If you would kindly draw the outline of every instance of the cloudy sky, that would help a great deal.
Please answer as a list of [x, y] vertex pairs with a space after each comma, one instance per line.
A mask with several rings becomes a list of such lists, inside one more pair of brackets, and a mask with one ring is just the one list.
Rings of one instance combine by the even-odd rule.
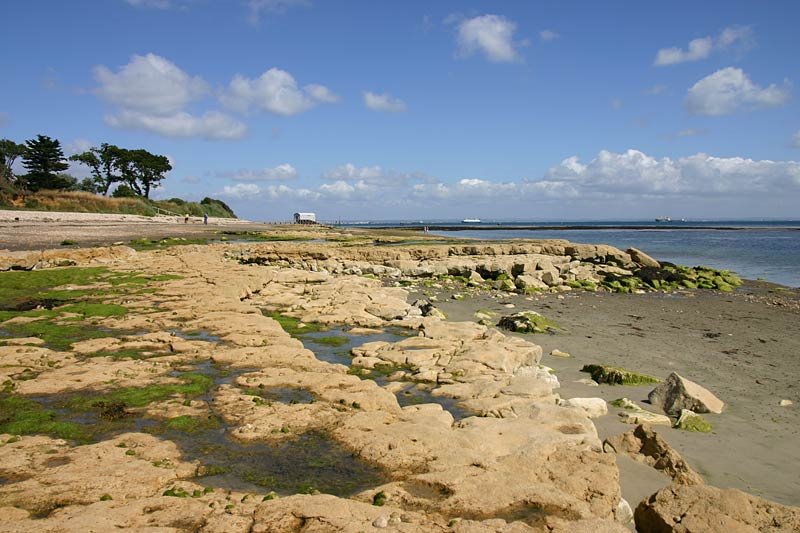
[[157, 197], [221, 197], [242, 216], [255, 220], [286, 220], [294, 211], [317, 211], [319, 218], [355, 220], [478, 218], [535, 220], [646, 219], [662, 215], [691, 218], [800, 217], [800, 39], [797, 32], [800, 1], [548, 2], [316, 0], [5, 0], [0, 45], [4, 75], [0, 88], [0, 137], [21, 142], [40, 133], [60, 139], [68, 154], [105, 142], [167, 155], [175, 166]]

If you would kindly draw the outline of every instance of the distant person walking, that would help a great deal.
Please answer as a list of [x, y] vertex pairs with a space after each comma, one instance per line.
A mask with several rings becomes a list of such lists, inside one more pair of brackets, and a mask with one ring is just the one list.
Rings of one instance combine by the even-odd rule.
[[208, 214], [206, 213], [204, 213], [204, 222], [203, 220], [204, 225], [207, 225], [208, 223]]
[[189, 214], [187, 214], [189, 213], [185, 214], [184, 219], [184, 223], [188, 223], [189, 219]]

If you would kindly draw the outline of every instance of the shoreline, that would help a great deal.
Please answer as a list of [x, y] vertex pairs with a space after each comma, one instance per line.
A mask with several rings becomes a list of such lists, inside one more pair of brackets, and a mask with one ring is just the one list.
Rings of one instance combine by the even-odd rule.
[[[674, 370], [709, 388], [728, 405], [722, 415], [703, 415], [715, 428], [707, 435], [657, 425], [655, 430], [714, 486], [740, 488], [776, 502], [767, 504], [800, 520], [797, 500], [800, 457], [794, 444], [800, 419], [796, 406], [778, 406], [779, 399], [800, 403], [795, 385], [800, 379], [794, 357], [799, 350], [800, 291], [747, 282], [735, 292], [691, 290], [621, 294], [575, 290], [565, 284], [570, 275], [591, 277], [632, 267], [632, 256], [611, 247], [550, 241], [454, 244], [416, 235], [428, 244], [404, 244], [408, 232], [344, 232], [340, 229], [270, 227], [276, 238], [302, 233], [307, 240], [177, 246], [137, 253], [126, 247], [59, 249], [34, 254], [37, 266], [32, 275], [69, 260], [75, 267], [104, 266], [119, 276], [146, 274], [157, 279], [103, 297], [114, 314], [81, 323], [90, 330], [99, 326], [107, 332], [54, 351], [48, 340], [0, 338], [0, 358], [13, 395], [174, 386], [176, 371], [203, 364], [232, 373], [205, 395], [162, 399], [129, 414], [156, 420], [220, 418], [232, 439], [253, 446], [271, 442], [288, 443], [309, 431], [323, 431], [359, 458], [391, 475], [372, 488], [338, 497], [319, 494], [268, 496], [239, 487], [226, 499], [222, 491], [206, 492], [197, 466], [168, 440], [143, 433], [124, 433], [94, 444], [75, 446], [40, 435], [4, 436], [0, 464], [11, 464], [13, 457], [34, 457], [0, 486], [0, 507], [15, 510], [0, 519], [0, 527], [33, 525], [36, 500], [63, 505], [39, 526], [113, 519], [119, 528], [144, 525], [134, 509], [169, 499], [170, 516], [153, 520], [204, 520], [210, 530], [227, 530], [232, 520], [268, 529], [283, 516], [304, 516], [309, 508], [340, 530], [403, 515], [410, 529], [447, 530], [455, 521], [471, 531], [496, 531], [500, 522], [527, 532], [545, 527], [564, 532], [580, 527], [620, 532], [626, 520], [621, 497], [633, 507], [671, 483], [669, 477], [628, 457], [603, 451], [602, 440], [635, 428], [618, 420], [616, 407], [600, 416], [557, 405], [558, 399], [591, 397], [609, 401], [623, 395], [655, 411], [642, 401], [651, 387], [593, 387], [577, 381], [582, 364], [609, 364], [662, 378]], [[304, 341], [302, 323], [327, 325], [358, 346], [357, 337], [396, 326], [416, 335], [373, 341], [329, 363], [319, 357], [313, 340]], [[477, 324], [476, 310], [493, 312], [492, 324], [502, 315], [524, 310], [538, 311], [558, 326], [554, 335], [522, 335]], [[516, 272], [552, 272], [552, 290], [519, 294], [499, 272], [516, 264], [545, 265]], [[258, 388], [301, 388], [317, 401], [255, 401]], [[11, 330], [54, 317], [36, 308], [12, 319]], [[424, 403], [399, 407], [397, 397], [409, 384], [426, 393]], [[475, 415], [457, 421], [436, 399], [440, 396]], [[431, 300], [444, 316], [424, 316], [418, 299]], [[395, 367], [390, 377], [378, 379], [371, 369], [388, 363]], [[49, 446], [67, 459], [49, 462], [41, 450]], [[169, 492], [197, 493], [196, 498], [170, 498]], [[447, 270], [464, 268], [474, 274], [453, 277]], [[490, 281], [468, 284], [480, 270]], [[551, 356], [553, 349], [571, 352], [569, 359]], [[675, 505], [694, 505], [697, 496], [675, 501]], [[28, 261], [22, 254], [6, 255], [5, 261]], [[375, 239], [398, 245], [374, 247]], [[372, 505], [381, 493], [386, 506]], [[595, 261], [612, 257], [616, 266]], [[106, 492], [112, 500], [94, 504]]]

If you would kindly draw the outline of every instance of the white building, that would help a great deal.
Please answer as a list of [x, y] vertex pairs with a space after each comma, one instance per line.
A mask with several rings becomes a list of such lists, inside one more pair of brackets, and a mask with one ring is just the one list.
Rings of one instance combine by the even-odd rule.
[[294, 214], [294, 222], [298, 224], [316, 224], [316, 217], [315, 213], [305, 213], [299, 212]]

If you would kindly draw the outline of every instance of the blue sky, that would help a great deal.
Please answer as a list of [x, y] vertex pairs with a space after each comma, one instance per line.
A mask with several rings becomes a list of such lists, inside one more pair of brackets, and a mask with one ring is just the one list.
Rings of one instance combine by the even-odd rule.
[[156, 197], [223, 198], [242, 216], [255, 220], [288, 219], [294, 211], [316, 211], [322, 219], [431, 219], [471, 217], [538, 220], [633, 219], [664, 215], [693, 218], [800, 217], [800, 112], [797, 95], [800, 73], [799, 2], [551, 2], [259, 0], [191, 0], [9, 1], [4, 2], [5, 27], [0, 40], [5, 76], [0, 88], [0, 136], [21, 142], [40, 133], [59, 138], [68, 154], [105, 142], [167, 155], [175, 167]]

